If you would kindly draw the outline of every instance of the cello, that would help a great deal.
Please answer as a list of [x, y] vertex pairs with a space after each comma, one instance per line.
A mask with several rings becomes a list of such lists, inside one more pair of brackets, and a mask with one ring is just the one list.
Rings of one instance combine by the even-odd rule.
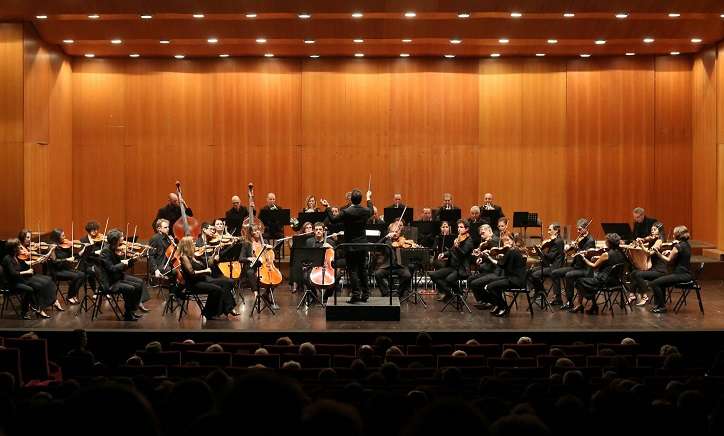
[[325, 233], [325, 245], [327, 245], [325, 252], [325, 256], [323, 266], [319, 266], [312, 268], [309, 279], [312, 283], [318, 286], [329, 286], [335, 284], [335, 270], [331, 263], [334, 261], [334, 250], [331, 245], [326, 243], [327, 237]]
[[[264, 287], [274, 287], [278, 285], [282, 282], [283, 278], [281, 273], [274, 263], [275, 255], [273, 250], [268, 245], [264, 244], [263, 236], [261, 234], [261, 230], [255, 226], [254, 218], [254, 214], [250, 212], [249, 221], [249, 231], [252, 236], [252, 251], [253, 255], [260, 263], [257, 273], [260, 285]], [[249, 182], [249, 197], [253, 200], [253, 184]], [[259, 232], [259, 236], [260, 242], [254, 241], [254, 232]]]

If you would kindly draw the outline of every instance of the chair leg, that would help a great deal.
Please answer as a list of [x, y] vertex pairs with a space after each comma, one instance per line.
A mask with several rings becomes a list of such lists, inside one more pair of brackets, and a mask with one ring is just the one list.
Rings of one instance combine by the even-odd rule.
[[699, 288], [694, 288], [697, 298], [700, 310], [703, 315], [704, 313], [703, 302], [701, 298], [701, 292]]
[[[525, 294], [527, 299], [528, 307], [528, 311], [530, 312], [530, 316], [533, 317], [534, 316], [533, 305], [530, 296], [530, 294], [526, 288], [526, 292]], [[547, 303], [547, 296], [544, 295], [543, 297], [545, 302], [546, 305]]]

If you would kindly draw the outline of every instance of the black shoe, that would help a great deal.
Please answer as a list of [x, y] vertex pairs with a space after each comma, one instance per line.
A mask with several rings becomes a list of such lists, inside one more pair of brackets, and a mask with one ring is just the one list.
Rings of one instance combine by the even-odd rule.
[[570, 309], [569, 313], [579, 313], [577, 312], [583, 313], [585, 309], [585, 306], [583, 305], [578, 305]]
[[655, 307], [650, 311], [653, 313], [661, 314], [662, 313], [666, 313], [667, 311], [666, 307], [664, 306], [657, 306], [659, 307]]
[[499, 317], [503, 317], [507, 315], [508, 313], [507, 309], [505, 308], [503, 309], [501, 309], [494, 313], [494, 316]]
[[347, 303], [350, 304], [355, 304], [364, 302], [364, 300], [362, 298], [354, 296], [353, 296], [347, 300]]
[[360, 300], [361, 302], [366, 303], [368, 301], [369, 297], [369, 295], [365, 295], [360, 298]]
[[569, 310], [573, 308], [573, 306], [571, 302], [566, 302], [566, 303], [561, 305], [560, 310], [564, 311], [565, 310]]
[[24, 320], [30, 320], [31, 318], [31, 317], [30, 313], [26, 312], [21, 314], [21, 318]]
[[562, 306], [563, 304], [562, 300], [560, 299], [554, 299], [550, 301], [549, 300], [549, 305], [552, 306]]
[[492, 308], [490, 308], [490, 312], [491, 314], [495, 314], [499, 309], [498, 306], [492, 306]]

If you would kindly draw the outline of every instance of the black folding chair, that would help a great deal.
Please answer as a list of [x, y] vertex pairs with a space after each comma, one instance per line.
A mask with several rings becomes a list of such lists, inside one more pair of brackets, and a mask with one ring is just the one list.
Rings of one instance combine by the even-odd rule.
[[687, 305], [687, 298], [692, 291], [694, 291], [696, 295], [701, 313], [704, 314], [703, 302], [701, 296], [701, 287], [698, 280], [704, 268], [705, 263], [701, 262], [694, 274], [692, 280], [685, 282], [679, 283], [669, 288], [669, 298], [671, 298], [671, 294], [676, 291], [680, 291], [679, 297], [676, 302], [673, 310], [676, 314], [682, 307]]

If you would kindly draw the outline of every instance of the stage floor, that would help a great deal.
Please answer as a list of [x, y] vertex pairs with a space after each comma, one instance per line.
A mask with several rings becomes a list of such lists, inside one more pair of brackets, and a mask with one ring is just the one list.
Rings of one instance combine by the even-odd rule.
[[471, 306], [472, 313], [462, 313], [449, 309], [441, 313], [443, 304], [434, 300], [434, 296], [425, 296], [429, 308], [403, 302], [400, 322], [366, 321], [326, 321], [324, 309], [318, 306], [296, 311], [300, 293], [292, 294], [285, 285], [276, 291], [277, 302], [281, 307], [274, 316], [267, 311], [250, 316], [253, 297], [249, 291], [245, 292], [246, 304], [241, 304], [236, 308], [242, 315], [234, 319], [201, 322], [197, 306], [190, 304], [190, 314], [178, 323], [178, 313], [162, 316], [165, 300], [152, 290], [152, 298], [146, 305], [152, 310], [137, 322], [117, 322], [106, 303], [101, 319], [91, 322], [89, 313], [77, 314], [78, 306], [67, 306], [65, 312], [53, 312], [51, 319], [18, 320], [12, 310], [7, 310], [5, 319], [0, 320], [0, 330], [67, 330], [82, 328], [90, 330], [179, 331], [300, 332], [354, 332], [372, 331], [385, 332], [445, 331], [476, 332], [565, 332], [616, 331], [620, 332], [705, 331], [724, 330], [724, 283], [720, 280], [702, 282], [705, 316], [700, 313], [695, 295], [690, 296], [688, 305], [678, 313], [653, 314], [648, 311], [649, 307], [635, 307], [633, 313], [624, 314], [617, 308], [613, 317], [608, 312], [604, 315], [573, 314], [559, 311], [545, 312], [536, 311], [532, 319], [526, 309], [527, 303], [522, 304], [507, 317], [498, 318]]

